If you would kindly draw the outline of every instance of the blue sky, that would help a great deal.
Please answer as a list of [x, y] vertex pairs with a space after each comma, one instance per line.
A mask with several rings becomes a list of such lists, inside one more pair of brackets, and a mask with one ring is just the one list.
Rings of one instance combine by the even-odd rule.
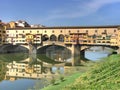
[[47, 26], [76, 26], [101, 25], [120, 25], [120, 0], [0, 0], [0, 18], [3, 22], [7, 22], [19, 20], [24, 20], [26, 21], [30, 24], [41, 24]]

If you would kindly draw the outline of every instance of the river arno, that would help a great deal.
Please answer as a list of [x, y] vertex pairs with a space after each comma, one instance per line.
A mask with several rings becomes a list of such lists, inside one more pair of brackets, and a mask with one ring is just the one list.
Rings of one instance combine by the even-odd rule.
[[85, 58], [86, 58], [93, 61], [100, 60], [103, 58], [108, 56], [112, 53], [113, 49], [108, 48], [104, 48], [104, 49], [101, 47], [94, 47], [90, 48], [90, 49], [85, 51]]
[[[34, 87], [36, 84], [37, 83], [39, 82], [40, 84], [40, 80], [36, 79], [32, 79], [28, 78], [30, 79], [24, 78], [18, 78], [16, 79], [11, 81], [8, 79], [9, 80], [4, 80], [0, 82], [0, 90], [29, 90], [29, 89]], [[110, 53], [111, 55], [111, 52], [112, 50], [108, 48], [106, 48], [102, 49], [101, 47], [97, 48], [99, 47], [96, 47], [92, 48], [88, 50], [85, 51], [85, 56], [86, 58], [94, 61], [99, 60], [104, 57], [107, 57]], [[1, 58], [6, 60], [8, 58], [10, 59], [10, 56], [8, 57], [5, 57], [5, 55]], [[16, 55], [18, 56], [14, 57], [15, 53], [14, 55], [13, 53], [12, 58], [17, 58], [22, 56]], [[26, 56], [22, 57], [22, 59], [29, 56], [25, 55]], [[41, 64], [41, 61], [40, 64], [40, 65], [44, 65], [44, 63]], [[57, 69], [53, 67], [53, 70], [55, 70]], [[63, 70], [63, 68], [60, 69]], [[19, 75], [19, 73], [16, 74]], [[25, 71], [24, 74], [25, 76]], [[49, 65], [48, 63], [47, 65]], [[16, 70], [18, 70], [17, 68]], [[31, 73], [30, 75], [32, 75]], [[44, 68], [45, 70], [45, 67]]]

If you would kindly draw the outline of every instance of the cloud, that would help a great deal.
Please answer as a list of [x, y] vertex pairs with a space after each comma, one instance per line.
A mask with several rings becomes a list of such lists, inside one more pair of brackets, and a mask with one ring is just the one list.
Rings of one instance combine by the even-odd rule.
[[106, 5], [108, 4], [120, 2], [120, 0], [82, 0], [84, 1], [78, 0], [72, 0], [72, 2], [66, 3], [66, 6], [61, 7], [54, 9], [50, 10], [48, 13], [48, 14], [47, 18], [43, 18], [45, 22], [46, 21], [57, 19], [72, 18], [76, 18], [86, 16], [96, 12], [101, 8]]

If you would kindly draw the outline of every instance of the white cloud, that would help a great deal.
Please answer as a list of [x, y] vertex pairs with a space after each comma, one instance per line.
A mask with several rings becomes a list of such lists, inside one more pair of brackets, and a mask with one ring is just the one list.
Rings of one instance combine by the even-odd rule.
[[45, 22], [46, 21], [52, 20], [54, 19], [69, 18], [75, 18], [89, 15], [90, 14], [97, 12], [100, 8], [108, 4], [120, 2], [120, 0], [85, 0], [81, 2], [81, 0], [71, 0], [74, 1], [74, 4], [70, 3], [68, 4], [67, 2], [66, 7], [62, 7], [51, 10], [50, 11], [48, 14], [47, 18], [43, 18]]

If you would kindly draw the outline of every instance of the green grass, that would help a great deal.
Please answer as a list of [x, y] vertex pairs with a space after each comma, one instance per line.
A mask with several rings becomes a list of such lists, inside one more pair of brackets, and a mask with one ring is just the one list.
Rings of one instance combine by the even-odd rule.
[[61, 82], [60, 80], [55, 83], [57, 84], [53, 85], [50, 85], [45, 88], [41, 89], [44, 90], [62, 90], [60, 89], [67, 85], [72, 84], [75, 80], [77, 78], [81, 75], [81, 73], [77, 73], [75, 74], [74, 74], [64, 79], [65, 80]]
[[120, 55], [113, 55], [107, 58], [103, 61], [101, 62], [97, 62], [97, 63], [92, 70], [89, 71], [82, 75], [78, 78], [76, 80], [73, 84], [67, 86], [60, 90], [120, 90]]

